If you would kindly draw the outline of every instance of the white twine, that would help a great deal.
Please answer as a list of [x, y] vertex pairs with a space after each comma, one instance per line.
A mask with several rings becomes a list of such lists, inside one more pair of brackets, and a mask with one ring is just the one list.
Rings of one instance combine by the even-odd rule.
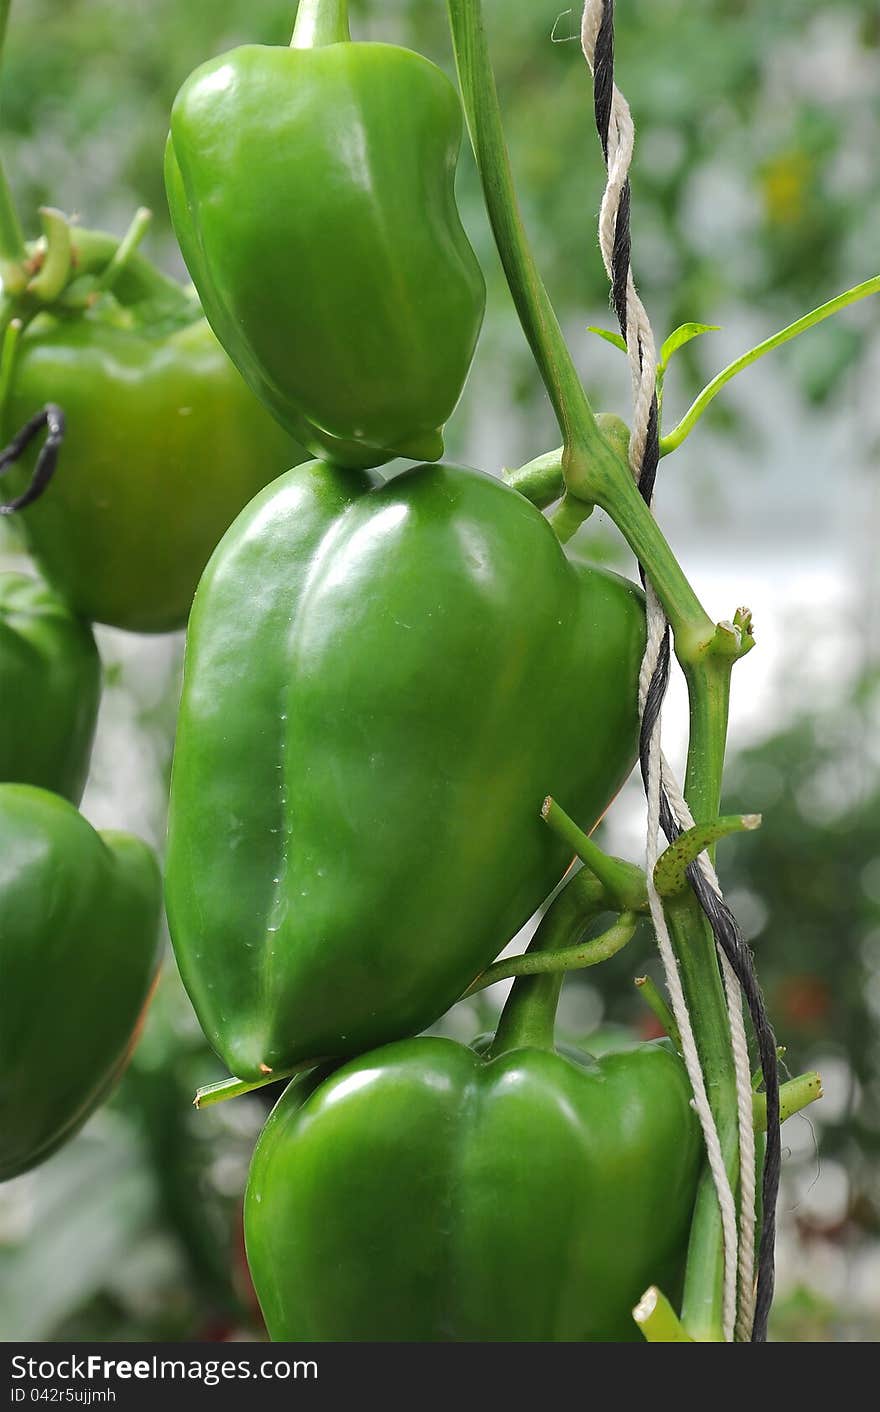
[[[672, 1005], [721, 1214], [724, 1247], [723, 1330], [726, 1341], [749, 1339], [754, 1311], [754, 1225], [756, 1176], [750, 1069], [739, 984], [725, 955], [719, 952], [730, 1024], [736, 1078], [740, 1160], [740, 1231], [737, 1227], [737, 1206], [724, 1162], [717, 1125], [710, 1105], [692, 1025], [662, 903], [653, 882], [653, 872], [660, 850], [660, 806], [662, 786], [680, 826], [685, 830], [695, 823], [661, 747], [661, 730], [659, 717], [648, 742], [647, 823], [646, 864], [649, 906]], [[643, 461], [656, 382], [656, 351], [650, 319], [636, 290], [631, 264], [627, 272], [626, 341], [632, 380], [633, 421], [629, 451], [630, 466], [637, 481]], [[607, 275], [613, 280], [613, 255], [618, 210], [633, 156], [634, 126], [629, 106], [615, 83], [613, 87], [607, 146], [607, 182], [599, 214], [599, 243]], [[647, 584], [647, 644], [640, 675], [639, 706], [641, 717], [668, 627], [665, 614], [649, 580]], [[596, 43], [604, 13], [604, 0], [585, 0], [580, 41], [588, 64], [593, 73]], [[708, 882], [720, 897], [720, 885], [706, 854], [698, 862]]]
[[[755, 1226], [757, 1169], [749, 1053], [742, 1008], [742, 995], [738, 980], [723, 950], [718, 949], [727, 1002], [736, 1079], [740, 1168], [740, 1218], [738, 1264], [739, 1295], [736, 1322], [736, 1336], [739, 1342], [748, 1342], [751, 1336], [755, 1305]], [[693, 827], [695, 822], [672, 770], [661, 751], [661, 774], [669, 802], [679, 826], [685, 830]], [[708, 856], [704, 852], [697, 861], [705, 880], [720, 899], [722, 895], [720, 883]]]

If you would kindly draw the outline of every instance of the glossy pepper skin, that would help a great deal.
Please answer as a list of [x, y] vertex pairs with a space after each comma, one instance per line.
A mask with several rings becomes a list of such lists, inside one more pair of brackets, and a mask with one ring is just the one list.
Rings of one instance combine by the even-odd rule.
[[[246, 386], [195, 307], [190, 317], [171, 328], [101, 311], [73, 319], [42, 315], [23, 336], [4, 419], [6, 438], [49, 400], [62, 406], [68, 427], [54, 478], [41, 498], [20, 514], [28, 547], [48, 578], [81, 617], [138, 632], [163, 632], [184, 626], [200, 574], [219, 539], [248, 500], [268, 482], [302, 458], [302, 452], [278, 426]], [[33, 452], [6, 477], [14, 494], [26, 486], [33, 465]]]
[[60, 794], [76, 805], [81, 799], [88, 771], [101, 693], [101, 663], [90, 626], [73, 616], [63, 600], [41, 580], [25, 574], [10, 571], [0, 573], [0, 781], [37, 785]]
[[644, 634], [642, 596], [628, 580], [570, 563], [546, 519], [516, 492], [478, 471], [421, 465], [377, 486], [365, 475], [314, 461], [283, 476], [251, 503], [220, 544], [198, 589], [190, 625], [172, 782], [166, 878], [167, 909], [178, 965], [204, 1030], [233, 1073], [247, 1079], [307, 1059], [357, 1052], [420, 1030], [441, 1015], [548, 895], [571, 857], [539, 818], [543, 798], [551, 792], [587, 827], [592, 827], [632, 768], [637, 746], [636, 687]]
[[377, 1049], [328, 1075], [325, 1068], [292, 1083], [270, 1116], [254, 1153], [245, 1202], [245, 1229], [249, 1265], [271, 1339], [278, 1341], [620, 1342], [640, 1339], [630, 1311], [651, 1283], [673, 1290], [682, 1273], [701, 1153], [686, 1074], [677, 1056], [661, 1044], [592, 1059], [517, 1041], [488, 1057], [444, 1038], [417, 1038]]
[[350, 42], [344, 4], [303, 1], [291, 48], [246, 45], [201, 65], [185, 82], [173, 106], [166, 158], [166, 187], [178, 241], [210, 322], [249, 384], [303, 445], [338, 464], [362, 469], [399, 457], [430, 461], [443, 454], [442, 427], [459, 399], [473, 355], [484, 311], [485, 281], [458, 217], [452, 184], [463, 131], [459, 98], [443, 72], [422, 56], [394, 45]]
[[152, 851], [141, 841], [124, 833], [97, 833], [68, 801], [31, 786], [0, 784], [0, 1096], [0, 1180], [6, 1180], [38, 1164], [74, 1134], [107, 1095], [124, 1064], [157, 967], [161, 888], [158, 866]]

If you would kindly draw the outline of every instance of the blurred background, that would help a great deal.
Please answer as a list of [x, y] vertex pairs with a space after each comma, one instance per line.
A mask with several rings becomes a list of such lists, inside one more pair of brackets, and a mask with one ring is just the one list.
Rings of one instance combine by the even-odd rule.
[[[877, 1341], [880, 1336], [880, 598], [876, 556], [880, 535], [880, 305], [869, 300], [741, 375], [660, 474], [656, 511], [709, 612], [720, 619], [745, 602], [756, 616], [758, 647], [735, 671], [726, 809], [762, 812], [762, 832], [722, 845], [721, 875], [753, 948], [789, 1068], [822, 1070], [826, 1098], [785, 1127], [778, 1289], [771, 1336], [780, 1341]], [[666, 383], [668, 425], [728, 360], [837, 292], [876, 273], [880, 248], [880, 9], [870, 0], [626, 0], [617, 7], [618, 82], [631, 101], [639, 133], [633, 176], [634, 268], [659, 339], [684, 319], [722, 325], [678, 354]], [[116, 1095], [73, 1142], [37, 1171], [0, 1188], [0, 1340], [147, 1340], [263, 1337], [243, 1258], [239, 1209], [250, 1153], [269, 1100], [249, 1097], [195, 1113], [193, 1089], [223, 1074], [200, 1032], [169, 958], [143, 1040]], [[36, 207], [47, 202], [121, 235], [139, 203], [156, 213], [145, 249], [169, 271], [184, 274], [168, 224], [161, 169], [168, 114], [176, 88], [197, 63], [242, 41], [285, 43], [293, 21], [291, 0], [128, 0], [30, 0], [13, 8], [0, 96], [4, 158], [28, 234], [36, 234]], [[488, 1], [486, 11], [521, 199], [540, 262], [595, 407], [628, 415], [628, 374], [624, 356], [586, 331], [589, 324], [612, 325], [594, 227], [604, 179], [574, 15], [545, 0]], [[131, 828], [162, 848], [183, 636], [144, 638], [98, 629], [107, 682], [85, 813], [95, 825]], [[499, 273], [468, 152], [458, 179], [462, 213], [491, 288], [486, 324], [471, 381], [448, 435], [448, 457], [497, 472], [557, 445], [558, 435]], [[654, 1033], [631, 978], [656, 969], [647, 933], [607, 965], [567, 983], [560, 1017], [566, 1036], [598, 1047], [621, 1032]], [[444, 5], [415, 0], [351, 0], [354, 34], [412, 45], [452, 71]], [[641, 859], [643, 815], [639, 790], [632, 781], [603, 826], [611, 850]], [[597, 515], [574, 542], [576, 551], [632, 571], [631, 556]], [[464, 1040], [491, 1025], [503, 996], [487, 992], [481, 1004], [458, 1005], [441, 1025]], [[684, 741], [683, 695], [676, 687], [666, 716], [667, 753], [679, 759]], [[19, 550], [7, 534], [0, 557], [12, 564]]]

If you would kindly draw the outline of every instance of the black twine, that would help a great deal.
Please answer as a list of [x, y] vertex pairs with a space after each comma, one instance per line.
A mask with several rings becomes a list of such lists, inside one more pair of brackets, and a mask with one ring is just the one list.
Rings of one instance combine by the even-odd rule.
[[48, 404], [27, 422], [0, 453], [0, 475], [4, 474], [19, 458], [36, 436], [45, 428], [46, 436], [37, 458], [29, 485], [21, 495], [9, 502], [0, 502], [0, 514], [9, 515], [26, 508], [43, 494], [54, 475], [65, 432], [65, 419], [63, 411], [55, 404]]
[[[690, 885], [745, 995], [756, 1038], [766, 1092], [767, 1128], [762, 1184], [762, 1218], [758, 1260], [756, 1303], [751, 1342], [765, 1342], [775, 1283], [775, 1231], [781, 1160], [778, 1063], [776, 1041], [755, 970], [753, 955], [732, 912], [694, 862], [687, 870]], [[614, 79], [614, 0], [605, 0], [593, 61], [595, 119], [607, 168]], [[628, 178], [621, 192], [612, 251], [611, 300], [624, 338], [627, 330], [627, 290], [631, 256], [630, 187]], [[650, 740], [665, 698], [670, 674], [670, 633], [667, 625], [654, 673], [647, 692], [640, 734], [640, 765], [647, 793]], [[650, 409], [646, 440], [638, 482], [639, 491], [647, 504], [651, 504], [659, 461], [659, 417], [656, 393]], [[661, 785], [660, 824], [670, 844], [683, 832], [675, 817], [665, 788]], [[643, 584], [646, 578], [642, 564], [638, 565]]]

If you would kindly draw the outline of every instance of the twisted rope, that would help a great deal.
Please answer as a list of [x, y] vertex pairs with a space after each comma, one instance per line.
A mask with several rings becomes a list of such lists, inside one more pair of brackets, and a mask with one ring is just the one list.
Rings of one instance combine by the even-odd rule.
[[[642, 723], [640, 753], [648, 806], [647, 864], [650, 908], [668, 986], [721, 1213], [725, 1263], [722, 1319], [725, 1339], [763, 1341], [772, 1294], [775, 1203], [778, 1184], [778, 1086], [775, 1040], [768, 1022], [747, 945], [721, 895], [717, 878], [705, 854], [689, 871], [691, 884], [716, 936], [727, 1004], [736, 1077], [740, 1162], [740, 1227], [737, 1231], [736, 1205], [724, 1162], [662, 904], [653, 885], [653, 867], [658, 855], [660, 827], [670, 841], [695, 823], [660, 746], [660, 715], [669, 679], [671, 638], [663, 609], [642, 570], [647, 600], [647, 645], [640, 678], [639, 703]], [[634, 127], [628, 104], [614, 83], [614, 0], [587, 0], [582, 19], [581, 44], [594, 78], [595, 117], [608, 173], [599, 218], [599, 241], [618, 321], [626, 342], [633, 383], [633, 420], [629, 462], [643, 499], [651, 505], [660, 455], [654, 338], [648, 317], [636, 289], [631, 266], [629, 169], [634, 149]], [[756, 1305], [754, 1282], [755, 1156], [748, 1049], [742, 1012], [741, 987], [746, 994], [758, 1038], [768, 1096], [768, 1140], [764, 1179], [765, 1216], [761, 1245], [761, 1264]]]

